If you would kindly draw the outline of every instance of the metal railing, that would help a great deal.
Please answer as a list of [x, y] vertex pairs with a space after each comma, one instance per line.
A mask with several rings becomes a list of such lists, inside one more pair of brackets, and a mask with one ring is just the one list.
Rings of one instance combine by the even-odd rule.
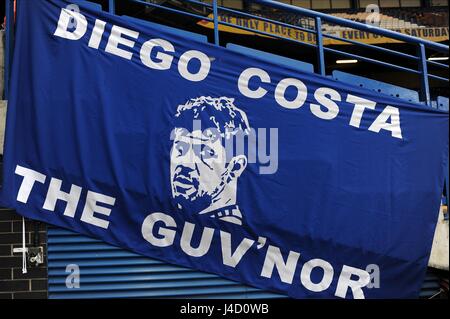
[[[326, 76], [326, 65], [325, 54], [330, 53], [382, 66], [391, 69], [410, 73], [420, 77], [420, 99], [425, 104], [431, 107], [431, 101], [429, 80], [432, 79], [449, 83], [448, 77], [443, 77], [429, 73], [429, 66], [442, 69], [449, 70], [449, 65], [427, 60], [427, 50], [431, 50], [449, 55], [449, 47], [445, 45], [370, 25], [341, 18], [331, 15], [270, 0], [246, 0], [247, 2], [261, 5], [310, 18], [314, 20], [314, 30], [279, 21], [257, 15], [219, 6], [216, 0], [212, 0], [212, 4], [197, 0], [183, 0], [183, 2], [199, 6], [211, 11], [212, 18], [143, 0], [122, 0], [164, 10], [186, 16], [197, 18], [214, 23], [214, 43], [220, 46], [219, 31], [219, 26], [223, 25], [287, 41], [314, 48], [316, 52], [316, 73]], [[374, 34], [392, 39], [416, 46], [416, 54], [409, 54], [378, 46], [364, 43], [325, 33], [321, 30], [324, 22]], [[219, 20], [219, 11], [252, 19], [263, 21], [313, 34], [315, 38], [315, 43], [309, 43], [254, 29], [224, 21]], [[413, 62], [417, 68], [407, 67], [345, 51], [324, 45], [325, 38], [343, 42], [367, 49], [396, 56]], [[6, 17], [5, 76], [5, 100], [8, 96], [10, 68], [13, 56], [14, 28], [14, 0], [6, 0]], [[109, 0], [108, 12], [115, 14], [116, 0]]]
[[[216, 5], [218, 0], [213, 0], [211, 4], [196, 0], [184, 0], [183, 2], [199, 5], [212, 10], [212, 18], [206, 17], [157, 4], [140, 0], [125, 0], [127, 1], [165, 10], [183, 15], [187, 15], [214, 23], [214, 43], [219, 46], [219, 25], [223, 25], [236, 28], [255, 33], [297, 43], [301, 45], [312, 47], [316, 49], [317, 59], [316, 73], [325, 75], [326, 66], [325, 57], [326, 52], [386, 67], [391, 69], [398, 70], [414, 74], [420, 76], [420, 97], [424, 104], [431, 106], [429, 78], [449, 83], [448, 77], [442, 77], [428, 72], [429, 66], [449, 70], [449, 65], [427, 60], [427, 50], [431, 50], [449, 55], [449, 47], [445, 45], [370, 25], [341, 18], [331, 15], [270, 0], [246, 0], [254, 3], [311, 18], [315, 20], [315, 29], [309, 29], [248, 13]], [[340, 37], [322, 32], [322, 26], [323, 22], [334, 24], [382, 36], [416, 46], [417, 50], [415, 55], [403, 53], [393, 50]], [[283, 37], [275, 34], [262, 31], [220, 20], [218, 11], [242, 16], [296, 29], [314, 34], [316, 40], [314, 44]], [[416, 68], [406, 67], [333, 48], [324, 46], [324, 38], [331, 39], [352, 44], [367, 49], [371, 49], [380, 52], [393, 55], [412, 61], [416, 64]], [[115, 9], [116, 0], [109, 0], [109, 11], [113, 13]]]

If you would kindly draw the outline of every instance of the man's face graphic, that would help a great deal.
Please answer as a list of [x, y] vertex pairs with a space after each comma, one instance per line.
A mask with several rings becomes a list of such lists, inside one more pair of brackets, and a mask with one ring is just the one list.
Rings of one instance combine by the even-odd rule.
[[176, 128], [174, 131], [174, 137], [171, 152], [171, 172], [172, 194], [175, 200], [182, 206], [195, 206], [196, 210], [204, 209], [210, 205], [213, 199], [223, 188], [226, 183], [226, 179], [229, 174], [228, 166], [226, 162], [226, 151], [221, 141], [221, 137], [213, 130], [208, 129], [203, 132], [199, 129], [191, 132], [182, 128]]

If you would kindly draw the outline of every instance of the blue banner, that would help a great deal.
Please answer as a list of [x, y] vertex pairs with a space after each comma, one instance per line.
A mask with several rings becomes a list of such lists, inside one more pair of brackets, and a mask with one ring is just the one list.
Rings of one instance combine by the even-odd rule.
[[417, 298], [425, 274], [439, 209], [448, 151], [448, 114], [314, 74], [253, 58], [171, 31], [165, 31], [82, 6], [78, 9], [65, 0], [19, 1], [16, 39], [7, 122], [2, 202], [27, 217], [69, 229], [146, 256], [212, 273], [253, 286], [300, 298]]

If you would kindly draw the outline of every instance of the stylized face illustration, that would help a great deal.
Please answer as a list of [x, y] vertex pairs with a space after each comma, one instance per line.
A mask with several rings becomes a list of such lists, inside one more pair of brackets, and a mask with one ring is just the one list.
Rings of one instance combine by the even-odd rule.
[[198, 130], [190, 132], [182, 128], [178, 128], [173, 132], [175, 133], [171, 153], [171, 172], [172, 192], [173, 196], [180, 204], [188, 202], [197, 202], [201, 209], [206, 208], [201, 206], [210, 205], [213, 198], [222, 190], [229, 172], [226, 160], [226, 152], [220, 137], [211, 130], [205, 130], [205, 132]]
[[202, 96], [197, 98], [190, 99], [186, 104], [178, 106], [174, 121], [174, 129], [171, 135], [172, 145], [170, 157], [170, 174], [172, 195], [175, 204], [187, 214], [196, 214], [209, 216], [240, 225], [242, 224], [242, 214], [237, 204], [237, 180], [247, 166], [247, 158], [242, 151], [235, 154], [228, 154], [227, 150], [235, 141], [236, 137], [244, 138], [250, 130], [246, 114], [234, 105], [234, 99], [225, 97], [215, 98]]

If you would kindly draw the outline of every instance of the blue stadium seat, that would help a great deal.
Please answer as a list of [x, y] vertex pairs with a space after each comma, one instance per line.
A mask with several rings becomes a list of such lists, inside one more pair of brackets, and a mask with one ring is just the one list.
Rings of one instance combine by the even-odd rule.
[[80, 6], [81, 7], [83, 7], [97, 11], [102, 11], [102, 7], [101, 4], [99, 4], [84, 0], [72, 0], [72, 2]]
[[187, 31], [180, 29], [171, 27], [140, 19], [124, 15], [120, 16], [128, 21], [133, 22], [139, 24], [143, 26], [149, 26], [156, 29], [160, 30], [164, 32], [171, 33], [176, 35], [183, 36], [184, 38], [198, 41], [207, 43], [209, 41], [208, 40], [207, 36], [192, 32]]
[[259, 58], [266, 61], [275, 62], [279, 64], [307, 72], [314, 72], [314, 65], [301, 61], [265, 52], [238, 45], [229, 42], [226, 46], [229, 50], [247, 55], [253, 57]]
[[349, 83], [361, 87], [368, 89], [387, 95], [409, 101], [410, 102], [420, 103], [419, 95], [417, 91], [412, 90], [405, 88], [382, 82], [351, 74], [336, 70], [332, 72], [333, 79], [339, 81]]
[[435, 100], [434, 102], [432, 99], [431, 103], [431, 107], [437, 109], [438, 106], [437, 105], [438, 102]]
[[449, 98], [447, 97], [438, 96], [437, 101], [437, 108], [440, 109], [438, 110], [449, 111]]

